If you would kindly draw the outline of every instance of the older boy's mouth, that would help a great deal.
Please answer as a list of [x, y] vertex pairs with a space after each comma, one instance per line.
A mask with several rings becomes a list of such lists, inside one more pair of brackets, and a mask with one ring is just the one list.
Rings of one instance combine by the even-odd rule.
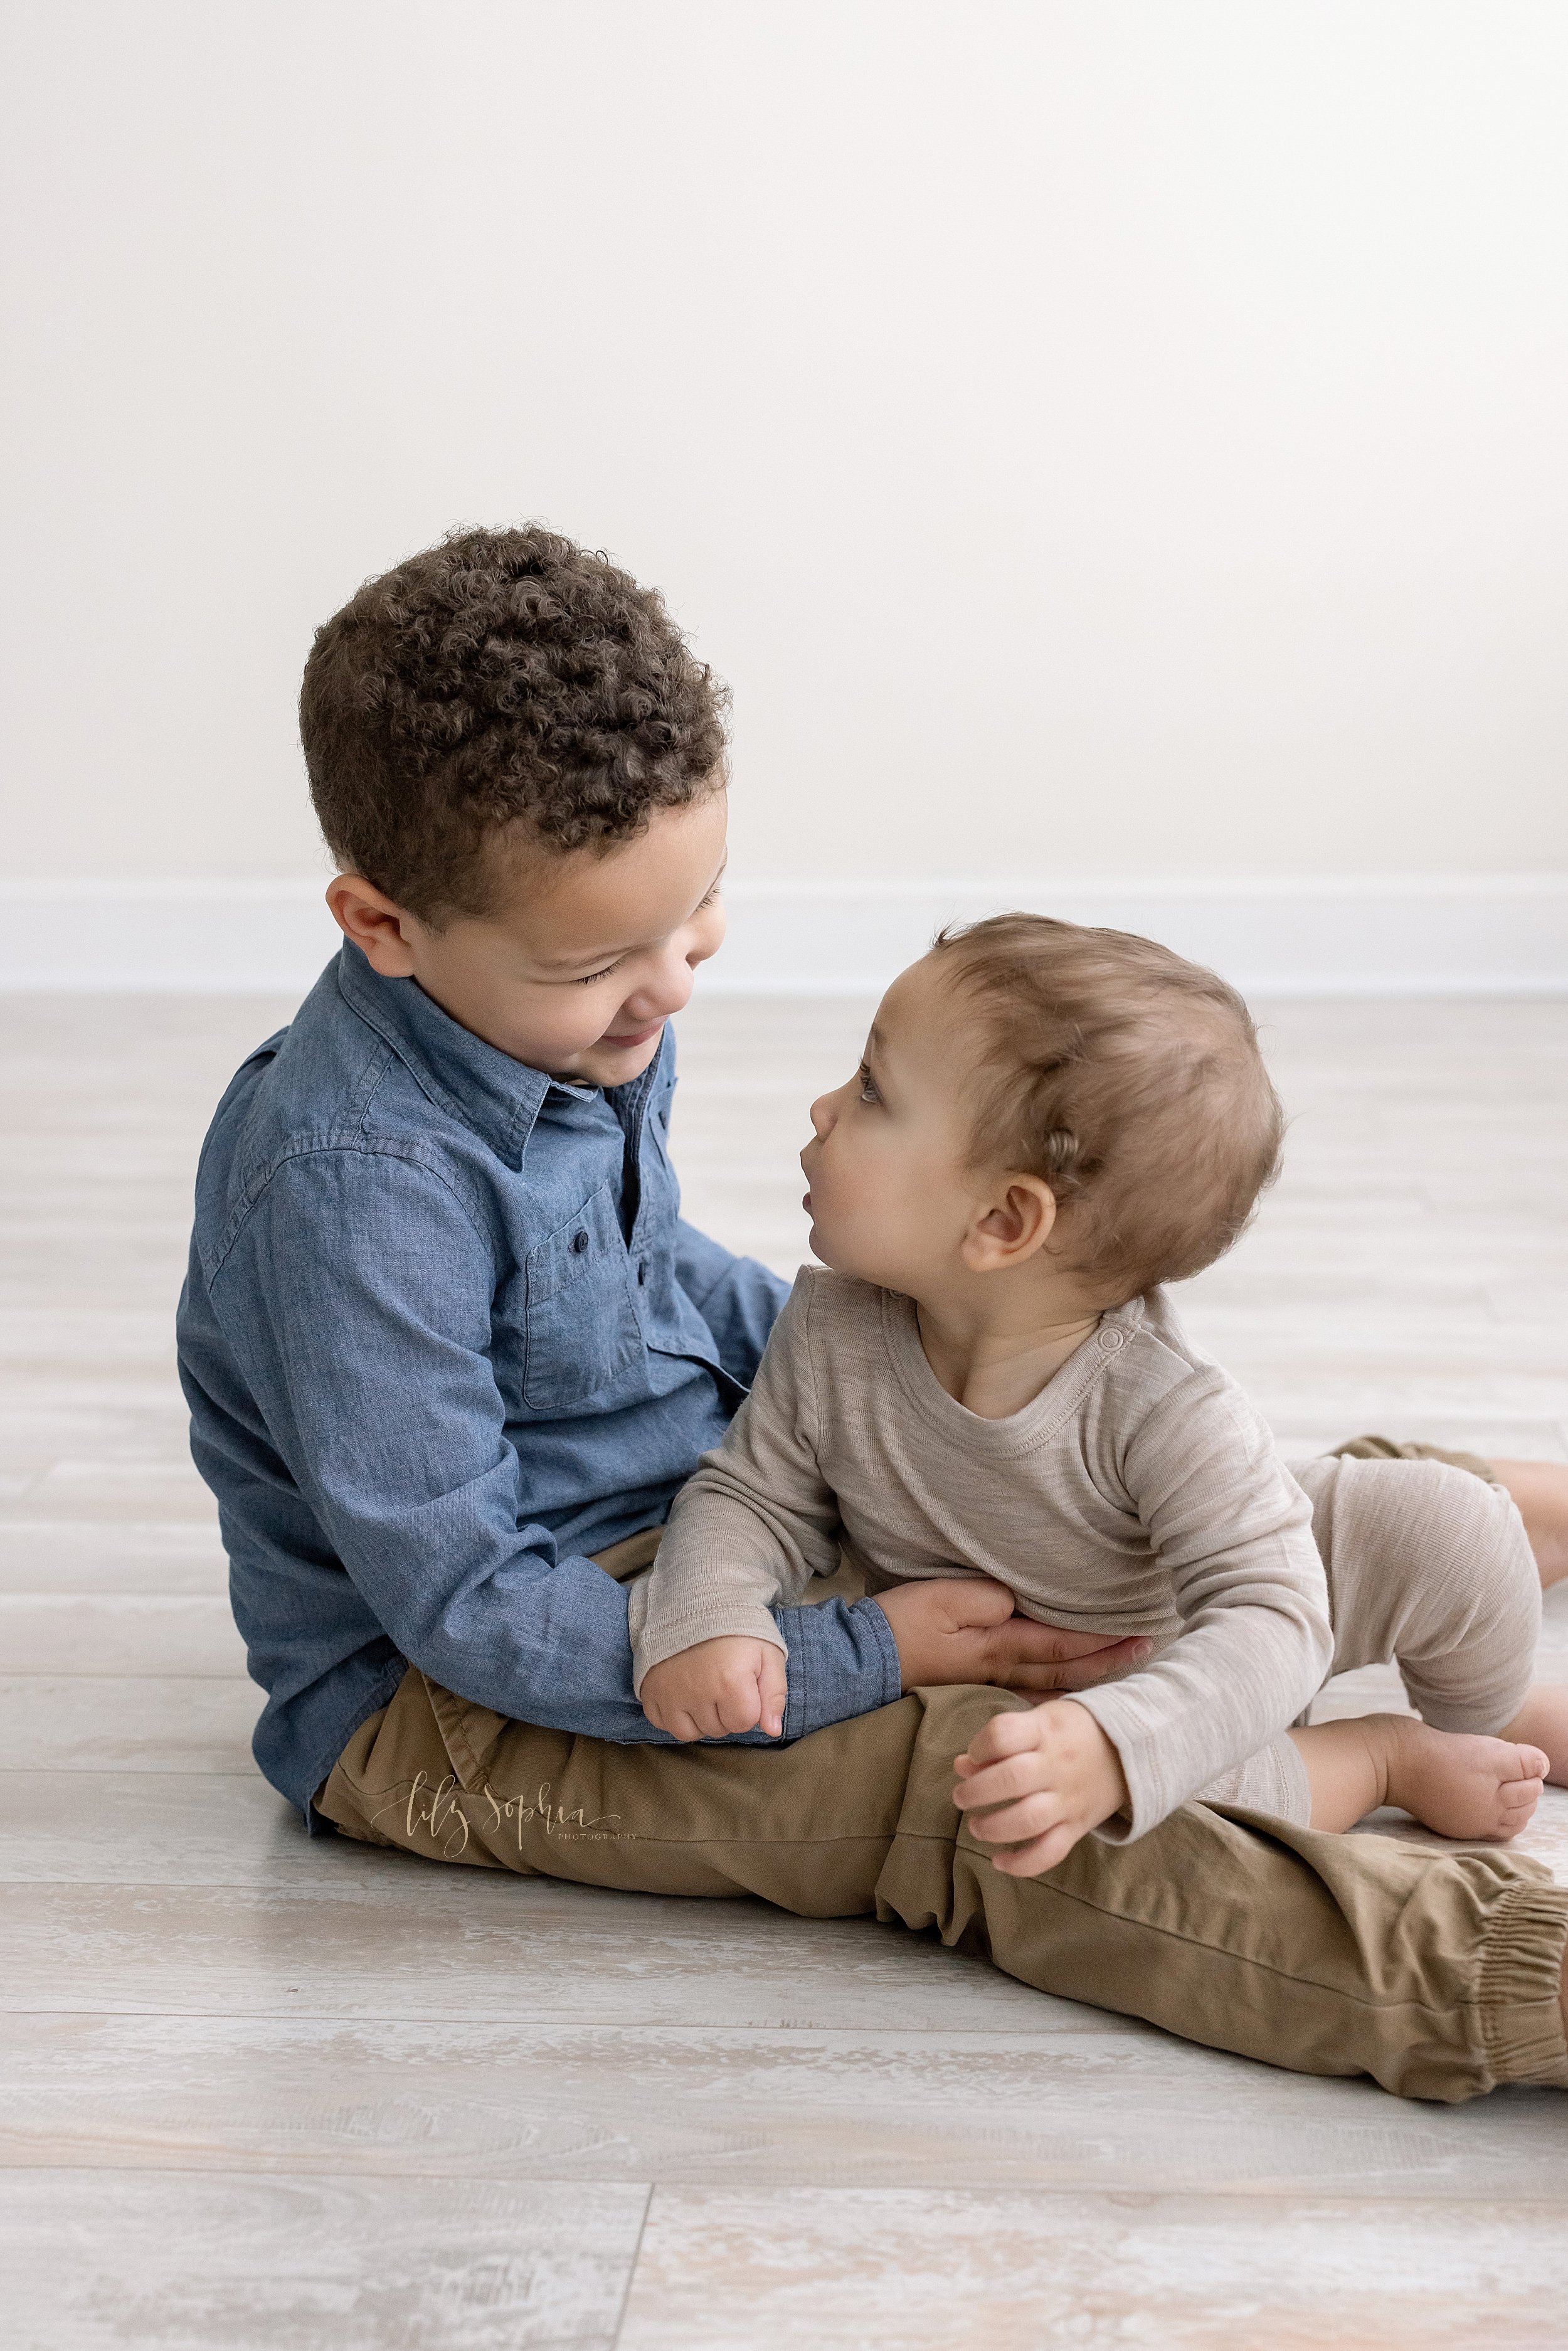
[[602, 1044], [620, 1050], [629, 1050], [644, 1044], [659, 1034], [664, 1024], [662, 1019], [636, 1030], [623, 1033], [607, 1032], [601, 1040]]

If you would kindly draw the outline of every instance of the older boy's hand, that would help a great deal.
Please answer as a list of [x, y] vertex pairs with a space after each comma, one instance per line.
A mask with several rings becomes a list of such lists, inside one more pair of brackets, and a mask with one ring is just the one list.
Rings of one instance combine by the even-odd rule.
[[1000, 1583], [978, 1577], [957, 1580], [929, 1580], [895, 1586], [875, 1596], [893, 1631], [904, 1688], [954, 1683], [979, 1683], [1038, 1693], [1085, 1688], [1147, 1656], [1152, 1645], [1143, 1638], [1118, 1639], [1042, 1625], [1015, 1613], [1011, 1593]]
[[781, 1649], [768, 1641], [745, 1636], [720, 1636], [695, 1645], [653, 1666], [643, 1677], [641, 1692], [643, 1708], [651, 1724], [684, 1742], [744, 1732], [759, 1725], [770, 1736], [781, 1736], [787, 1689], [786, 1656]]
[[959, 1782], [954, 1799], [977, 1837], [1011, 1848], [989, 1856], [998, 1871], [1022, 1877], [1034, 1877], [1059, 1865], [1082, 1835], [1128, 1803], [1128, 1791], [1116, 1749], [1091, 1715], [1069, 1698], [994, 1717], [954, 1763]]

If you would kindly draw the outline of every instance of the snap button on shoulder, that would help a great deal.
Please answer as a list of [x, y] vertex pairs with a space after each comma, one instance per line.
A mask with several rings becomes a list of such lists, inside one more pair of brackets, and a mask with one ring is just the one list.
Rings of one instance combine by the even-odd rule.
[[589, 1236], [586, 1230], [580, 1229], [573, 1235], [570, 1244], [570, 1248], [573, 1253], [580, 1254], [589, 1248]]
[[1103, 1350], [1108, 1353], [1119, 1351], [1125, 1343], [1125, 1334], [1121, 1329], [1112, 1328], [1102, 1332], [1100, 1343]]

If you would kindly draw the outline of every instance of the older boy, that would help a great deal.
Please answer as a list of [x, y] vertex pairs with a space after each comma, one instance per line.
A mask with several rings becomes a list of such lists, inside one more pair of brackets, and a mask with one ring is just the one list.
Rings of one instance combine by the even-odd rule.
[[674, 1071], [665, 1024], [721, 935], [724, 778], [721, 696], [649, 592], [562, 539], [529, 531], [466, 534], [371, 582], [319, 633], [307, 670], [301, 723], [317, 811], [342, 869], [328, 895], [348, 942], [293, 1023], [243, 1066], [220, 1106], [204, 1155], [180, 1343], [197, 1462], [219, 1498], [236, 1614], [267, 1697], [256, 1752], [276, 1786], [350, 1834], [462, 1862], [664, 1892], [754, 1893], [812, 1916], [871, 1910], [986, 1949], [1022, 1980], [1304, 2070], [1372, 2074], [1392, 2089], [1456, 2100], [1508, 2081], [1565, 2079], [1561, 1977], [1568, 1897], [1520, 1861], [1340, 1839], [1189, 1805], [1133, 1847], [1084, 1844], [1046, 1878], [1020, 1882], [993, 1869], [953, 1808], [951, 1757], [1012, 1701], [982, 1678], [1033, 1688], [1082, 1686], [1132, 1655], [1018, 1623], [998, 1586], [926, 1584], [779, 1614], [790, 1667], [783, 1753], [621, 1744], [651, 1738], [632, 1694], [622, 1577], [648, 1562], [674, 1491], [724, 1427], [751, 1376], [784, 1286], [685, 1227], [664, 1141]]

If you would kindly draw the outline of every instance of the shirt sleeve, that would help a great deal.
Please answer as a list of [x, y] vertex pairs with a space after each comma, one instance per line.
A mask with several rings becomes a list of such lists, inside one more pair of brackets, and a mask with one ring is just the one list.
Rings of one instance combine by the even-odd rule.
[[[585, 1556], [560, 1555], [549, 1530], [531, 1520], [527, 1460], [511, 1441], [488, 1354], [495, 1270], [488, 1244], [452, 1187], [403, 1155], [333, 1148], [296, 1155], [273, 1174], [210, 1280], [212, 1305], [265, 1421], [268, 1437], [342, 1566], [400, 1653], [444, 1687], [510, 1718], [625, 1742], [664, 1743], [633, 1698], [625, 1591]], [[840, 1603], [782, 1615], [777, 1636], [802, 1659], [784, 1727], [787, 1740], [884, 1703], [897, 1693], [896, 1653], [881, 1611]], [[798, 1629], [793, 1614], [825, 1621]]]
[[1113, 1841], [1139, 1836], [1226, 1771], [1262, 1749], [1302, 1711], [1330, 1670], [1333, 1644], [1324, 1573], [1312, 1535], [1311, 1504], [1276, 1453], [1271, 1435], [1237, 1384], [1216, 1366], [1204, 1366], [1166, 1395], [1135, 1428], [1126, 1445], [1121, 1475], [1170, 1583], [1184, 1629], [1162, 1656], [1126, 1679], [1073, 1694], [1115, 1744], [1132, 1799], [1128, 1822], [1109, 1822], [1099, 1834]]
[[773, 1324], [789, 1292], [789, 1286], [757, 1259], [735, 1255], [682, 1218], [676, 1228], [676, 1275], [681, 1287], [706, 1321], [712, 1334], [723, 1369], [744, 1388], [752, 1385]]
[[728, 1635], [758, 1638], [784, 1646], [771, 1612], [800, 1602], [814, 1577], [832, 1573], [839, 1561], [838, 1500], [819, 1466], [816, 1403], [810, 1353], [810, 1273], [802, 1273], [773, 1331], [752, 1389], [718, 1448], [707, 1454], [674, 1501], [654, 1567], [633, 1587], [631, 1616], [636, 1690], [654, 1664], [706, 1640]]

